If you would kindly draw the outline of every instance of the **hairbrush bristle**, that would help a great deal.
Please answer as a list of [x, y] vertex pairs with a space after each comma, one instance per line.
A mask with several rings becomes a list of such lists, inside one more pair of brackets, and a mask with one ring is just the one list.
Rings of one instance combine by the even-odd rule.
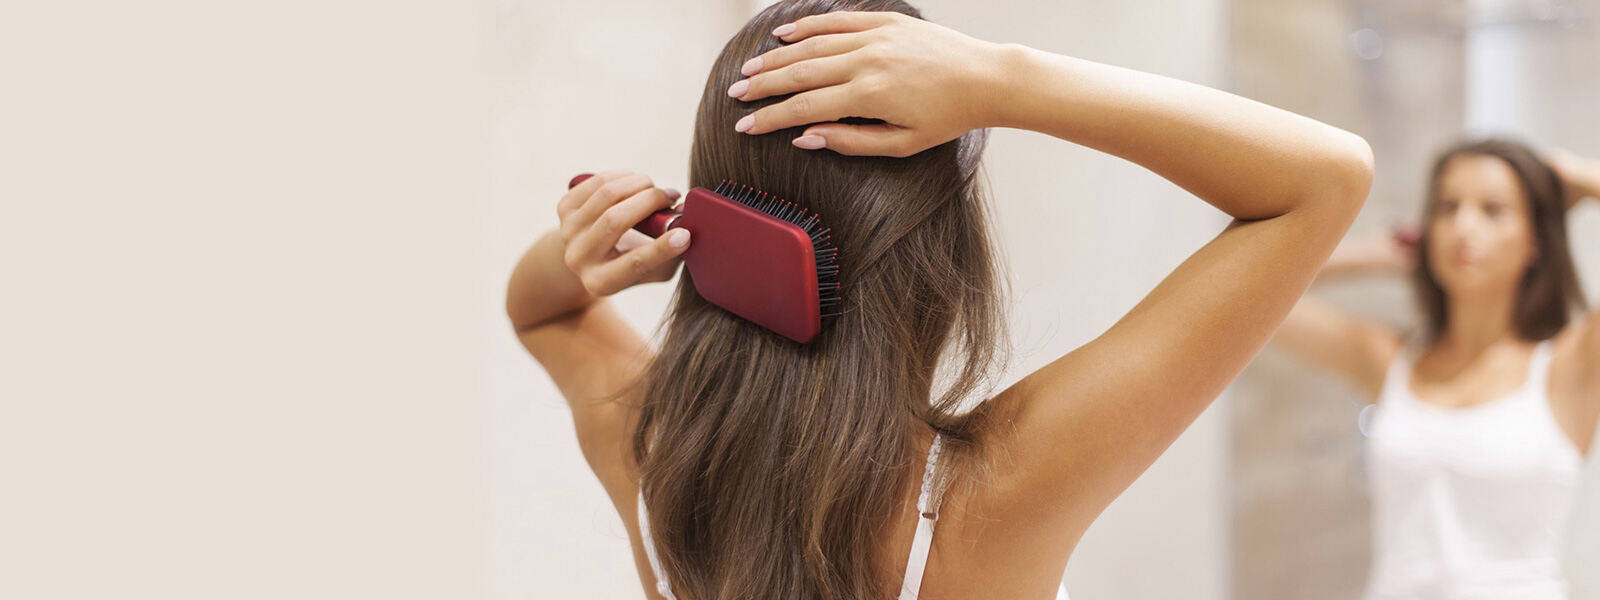
[[821, 317], [826, 318], [842, 315], [842, 300], [840, 294], [840, 266], [837, 260], [837, 249], [831, 241], [831, 230], [823, 225], [820, 215], [786, 200], [751, 187], [723, 179], [713, 191], [728, 198], [799, 227], [810, 237], [814, 250]]

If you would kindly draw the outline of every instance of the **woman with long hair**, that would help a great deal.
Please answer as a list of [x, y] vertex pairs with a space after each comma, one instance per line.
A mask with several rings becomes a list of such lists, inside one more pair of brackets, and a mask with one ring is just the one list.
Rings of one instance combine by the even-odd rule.
[[1559, 153], [1549, 162], [1522, 144], [1502, 139], [1463, 142], [1441, 153], [1431, 171], [1419, 231], [1351, 241], [1339, 247], [1322, 271], [1325, 278], [1367, 272], [1410, 276], [1418, 300], [1424, 328], [1409, 338], [1395, 327], [1350, 316], [1309, 294], [1293, 309], [1274, 342], [1356, 386], [1373, 406], [1367, 456], [1372, 486], [1374, 551], [1367, 598], [1496, 598], [1561, 599], [1567, 594], [1558, 554], [1586, 455], [1600, 418], [1600, 330], [1592, 313], [1582, 314], [1584, 302], [1568, 244], [1566, 212], [1584, 197], [1600, 195], [1600, 162]]
[[[569, 402], [581, 448], [628, 530], [640, 578], [652, 597], [691, 600], [766, 598], [1049, 598], [1057, 595], [1068, 557], [1089, 524], [1168, 447], [1264, 346], [1360, 210], [1371, 182], [1371, 152], [1361, 138], [1321, 123], [1203, 86], [1007, 44], [985, 42], [922, 20], [917, 10], [897, 0], [793, 0], [772, 4], [733, 35], [711, 68], [696, 120], [688, 184], [709, 187], [726, 178], [793, 200], [826, 218], [842, 260], [843, 312], [811, 343], [797, 344], [706, 302], [687, 273], [679, 281], [658, 353], [602, 299], [637, 282], [668, 280], [693, 237], [630, 241], [628, 227], [678, 197], [639, 173], [609, 171], [571, 188], [556, 204], [562, 227], [540, 238], [517, 265], [508, 290], [507, 311], [523, 345], [547, 370]], [[1001, 286], [978, 171], [988, 126], [1033, 129], [1141, 164], [1236, 218], [1105, 333], [989, 398], [980, 393], [1004, 348]]]

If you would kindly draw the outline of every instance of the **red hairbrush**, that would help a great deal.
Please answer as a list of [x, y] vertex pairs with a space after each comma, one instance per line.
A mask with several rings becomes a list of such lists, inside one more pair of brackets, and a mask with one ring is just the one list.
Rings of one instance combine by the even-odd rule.
[[[783, 199], [749, 187], [724, 180], [714, 190], [701, 187], [692, 188], [678, 207], [657, 211], [632, 228], [654, 238], [677, 226], [691, 232], [694, 241], [682, 256], [701, 297], [741, 317], [801, 344], [807, 343], [820, 332], [823, 318], [840, 315], [841, 303], [837, 251], [831, 241], [830, 230], [822, 225], [820, 216]], [[592, 175], [587, 173], [572, 178], [569, 189]]]

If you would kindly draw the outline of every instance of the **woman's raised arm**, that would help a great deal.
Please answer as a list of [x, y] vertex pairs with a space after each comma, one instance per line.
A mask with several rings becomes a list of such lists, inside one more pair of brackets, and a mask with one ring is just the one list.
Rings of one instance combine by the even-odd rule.
[[[1088, 524], [1159, 456], [1261, 350], [1309, 285], [1365, 202], [1373, 170], [1370, 148], [1360, 137], [1302, 116], [1200, 85], [1007, 44], [986, 43], [922, 20], [886, 13], [832, 13], [804, 18], [774, 32], [793, 44], [763, 54], [748, 82], [729, 91], [747, 101], [773, 94], [796, 93], [740, 122], [735, 129], [756, 135], [802, 124], [827, 147], [843, 153], [906, 155], [953, 138], [970, 127], [1005, 126], [1036, 130], [1138, 163], [1236, 218], [1219, 236], [1193, 254], [1102, 336], [1029, 375], [991, 400], [998, 419], [986, 441], [1003, 450], [1004, 459], [966, 513], [986, 515], [977, 543], [1001, 539], [1005, 543], [1034, 545], [1019, 570], [1060, 567]], [[846, 116], [882, 119], [879, 125], [824, 123]], [[1082, 200], [1115, 203], [1115, 197]]]

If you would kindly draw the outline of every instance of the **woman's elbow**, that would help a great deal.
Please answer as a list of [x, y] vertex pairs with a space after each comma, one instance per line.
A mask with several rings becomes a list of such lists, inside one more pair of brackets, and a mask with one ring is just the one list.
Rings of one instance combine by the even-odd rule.
[[514, 277], [508, 288], [505, 300], [505, 314], [513, 330], [519, 332], [529, 329], [538, 324], [539, 318], [533, 311], [530, 299], [518, 293], [519, 287]]
[[1373, 181], [1375, 161], [1370, 144], [1362, 137], [1340, 129], [1337, 143], [1330, 150], [1329, 165], [1327, 170], [1328, 176], [1331, 181], [1329, 185], [1337, 201], [1353, 214], [1359, 211], [1366, 201]]

